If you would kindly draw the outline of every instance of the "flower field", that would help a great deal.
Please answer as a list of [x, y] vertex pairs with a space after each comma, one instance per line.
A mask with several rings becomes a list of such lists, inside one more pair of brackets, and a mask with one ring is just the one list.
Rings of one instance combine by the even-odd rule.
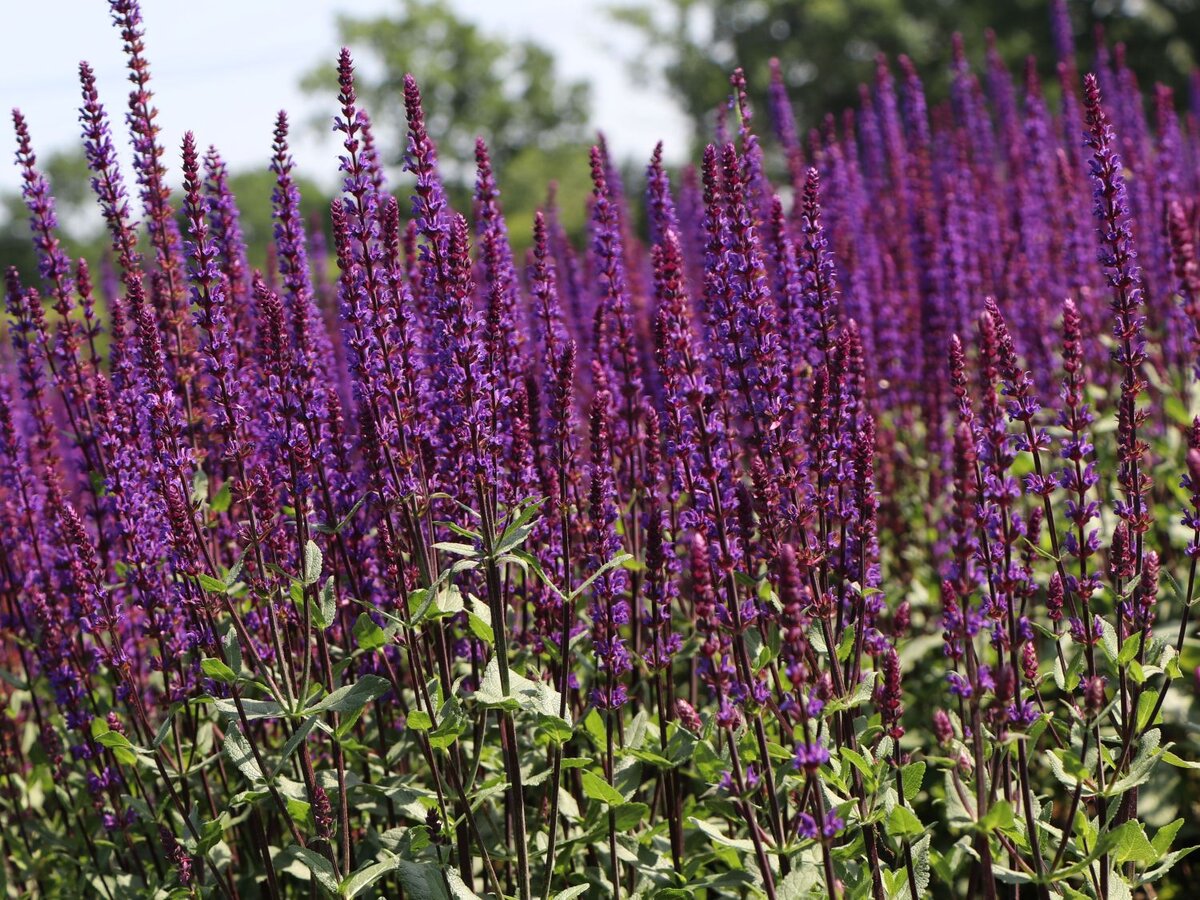
[[[451, 208], [416, 79], [406, 77], [404, 173], [388, 173], [347, 51], [337, 59], [341, 191], [320, 221], [302, 216], [285, 112], [262, 144], [275, 180], [273, 249], [263, 271], [251, 268], [223, 158], [188, 134], [179, 149], [162, 145], [138, 2], [108, 0], [130, 77], [128, 100], [99, 97], [90, 65], [79, 65], [81, 137], [112, 251], [101, 260], [68, 259], [25, 117], [12, 113], [38, 274], [7, 270], [0, 379], [0, 840], [7, 897], [653, 898], [1186, 897], [1199, 833], [1195, 623], [1200, 505], [1200, 76], [1190, 112], [1162, 85], [1144, 91], [1117, 46], [1075, 50], [1063, 3], [1056, 4], [1057, 83], [955, 50], [949, 97], [930, 102], [909, 59], [880, 59], [858, 107], [800, 128], [776, 64], [768, 108], [751, 110], [741, 69], [699, 160], [669, 175], [659, 145], [634, 185], [600, 139], [591, 152], [586, 235], [568, 235], [550, 189], [524, 259], [515, 254], [484, 135], [470, 209]], [[133, 142], [133, 168], [118, 162], [116, 126]]]

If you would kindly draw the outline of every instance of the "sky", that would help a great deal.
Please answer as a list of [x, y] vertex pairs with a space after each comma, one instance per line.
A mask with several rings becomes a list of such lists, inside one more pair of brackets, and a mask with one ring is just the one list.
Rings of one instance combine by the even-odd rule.
[[[161, 0], [142, 0], [146, 45], [162, 136], [175, 177], [182, 133], [192, 130], [201, 146], [215, 144], [233, 170], [267, 165], [274, 114], [283, 107], [296, 124], [292, 146], [301, 174], [330, 186], [337, 177], [337, 150], [332, 136], [304, 126], [325, 109], [334, 114], [334, 98], [307, 97], [298, 87], [301, 76], [324, 58], [332, 67], [338, 47], [333, 18], [339, 10], [365, 16], [398, 8], [397, 0]], [[15, 145], [6, 110], [18, 106], [27, 116], [36, 153], [79, 145], [77, 62], [87, 59], [95, 69], [101, 98], [113, 119], [129, 180], [127, 140], [122, 121], [128, 91], [120, 38], [101, 0], [4, 0], [0, 14], [6, 37], [0, 57], [0, 105], [6, 112], [0, 143], [0, 192], [19, 187], [17, 169], [11, 162]], [[614, 152], [621, 158], [647, 159], [657, 139], [665, 139], [668, 158], [675, 159], [685, 150], [686, 122], [664, 91], [633, 81], [614, 42], [630, 36], [606, 21], [603, 10], [607, 0], [450, 0], [459, 13], [505, 38], [530, 37], [554, 49], [563, 75], [588, 80], [593, 86], [593, 125], [604, 131]]]

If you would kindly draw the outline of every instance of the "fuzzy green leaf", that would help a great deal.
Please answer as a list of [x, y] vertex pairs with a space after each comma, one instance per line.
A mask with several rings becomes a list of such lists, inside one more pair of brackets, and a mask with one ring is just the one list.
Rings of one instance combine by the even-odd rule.
[[923, 833], [925, 828], [915, 814], [906, 807], [897, 804], [893, 809], [887, 821], [886, 830], [889, 836], [898, 839], [912, 837]]
[[237, 675], [227, 664], [220, 660], [215, 658], [205, 658], [201, 660], [201, 668], [204, 674], [211, 678], [226, 684], [234, 684], [237, 680]]
[[362, 675], [355, 683], [339, 688], [305, 710], [305, 714], [329, 712], [347, 713], [361, 710], [366, 704], [388, 692], [392, 686], [386, 679], [375, 675]]
[[407, 717], [407, 727], [417, 731], [426, 731], [432, 728], [433, 724], [431, 718], [427, 712], [420, 710], [412, 710]]
[[388, 859], [370, 864], [351, 874], [342, 881], [339, 887], [340, 896], [348, 899], [356, 896], [386, 874], [396, 869], [400, 863], [400, 857], [394, 856]]
[[305, 545], [304, 566], [301, 580], [306, 587], [315, 584], [319, 581], [322, 572], [323, 560], [322, 552], [316, 543], [310, 539]]
[[359, 615], [353, 628], [353, 632], [358, 648], [364, 651], [371, 651], [387, 645], [388, 640], [386, 634], [372, 619], [368, 613], [364, 612]]
[[922, 761], [917, 761], [904, 766], [901, 771], [901, 779], [905, 801], [911, 802], [917, 795], [921, 789], [926, 768], [926, 763]]
[[298, 859], [308, 868], [314, 881], [325, 891], [335, 897], [339, 896], [340, 890], [336, 876], [331, 863], [323, 856], [306, 848], [295, 847], [293, 851]]
[[590, 771], [582, 771], [581, 776], [584, 795], [590, 799], [598, 800], [608, 805], [616, 806], [625, 802], [622, 794], [614, 788], [603, 778]]

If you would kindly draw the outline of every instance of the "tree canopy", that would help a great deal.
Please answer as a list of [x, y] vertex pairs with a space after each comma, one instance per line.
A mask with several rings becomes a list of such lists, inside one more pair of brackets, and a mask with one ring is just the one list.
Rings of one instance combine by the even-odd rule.
[[[933, 96], [944, 96], [954, 32], [962, 34], [968, 53], [976, 60], [982, 55], [985, 30], [994, 29], [997, 50], [1010, 66], [1019, 67], [1031, 53], [1037, 56], [1043, 77], [1052, 76], [1057, 57], [1048, 0], [801, 0], [657, 0], [653, 4], [640, 0], [615, 3], [611, 13], [641, 36], [644, 46], [631, 56], [631, 63], [649, 76], [662, 78], [693, 122], [696, 136], [708, 134], [711, 112], [729, 96], [729, 72], [742, 65], [760, 107], [765, 101], [769, 60], [778, 56], [789, 92], [803, 123], [813, 124], [823, 115], [856, 104], [858, 84], [871, 80], [876, 54], [908, 55], [922, 73]], [[1156, 79], [1180, 88], [1197, 60], [1186, 36], [1200, 34], [1200, 5], [1192, 0], [1070, 0], [1071, 32], [1081, 52], [1081, 63], [1090, 58], [1093, 29], [1102, 26], [1110, 42], [1126, 42], [1129, 65], [1150, 83]]]
[[[479, 26], [460, 17], [446, 0], [399, 0], [396, 12], [371, 17], [337, 16], [338, 39], [355, 51], [359, 92], [377, 127], [394, 132], [381, 144], [404, 151], [403, 76], [411, 72], [422, 86], [430, 132], [438, 141], [440, 158], [451, 180], [469, 178], [474, 164], [474, 141], [479, 134], [486, 138], [494, 163], [501, 167], [531, 146], [548, 152], [564, 144], [580, 144], [587, 140], [591, 90], [586, 83], [558, 76], [552, 51], [530, 40], [511, 42], [483, 31]], [[305, 77], [304, 88], [332, 96], [337, 82], [332, 64], [326, 61]], [[398, 165], [399, 158], [386, 161]]]

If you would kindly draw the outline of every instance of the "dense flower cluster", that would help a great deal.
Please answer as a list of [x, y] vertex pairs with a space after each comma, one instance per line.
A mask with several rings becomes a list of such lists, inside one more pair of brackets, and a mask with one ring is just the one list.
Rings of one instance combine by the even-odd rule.
[[1180, 120], [1169, 89], [1158, 87], [1150, 116], [1122, 54], [1099, 42], [1093, 75], [1078, 70], [1064, 2], [1056, 4], [1057, 113], [1031, 64], [1017, 82], [992, 48], [980, 77], [956, 41], [950, 102], [930, 108], [911, 61], [880, 59], [859, 107], [801, 137], [776, 63], [767, 113], [778, 145], [768, 146], [737, 70], [713, 142], [674, 185], [656, 147], [646, 173], [646, 230], [603, 139], [592, 150], [587, 240], [573, 243], [552, 204], [535, 215], [529, 258], [518, 266], [486, 142], [479, 140], [473, 209], [451, 208], [415, 79], [404, 80], [410, 198], [390, 184], [345, 49], [337, 60], [341, 190], [324, 222], [302, 217], [285, 112], [265, 140], [275, 181], [273, 249], [264, 272], [251, 269], [224, 161], [187, 133], [181, 146], [182, 193], [170, 191], [137, 0], [109, 0], [131, 70], [132, 199], [90, 66], [80, 64], [82, 140], [112, 247], [98, 271], [68, 258], [24, 116], [12, 113], [38, 272], [5, 274], [6, 344], [0, 355], [0, 590], [6, 687], [0, 827], [7, 852], [25, 852], [9, 881], [42, 896], [88, 884], [102, 896], [336, 894], [545, 896], [680, 888], [720, 895], [924, 897], [933, 880], [966, 896], [998, 897], [1000, 881], [1028, 885], [1031, 895], [1115, 896], [1165, 875], [1185, 852], [1170, 849], [1179, 821], [1148, 834], [1140, 814], [1162, 763], [1195, 768], [1166, 743], [1200, 558], [1200, 419], [1192, 420], [1200, 343], [1200, 109]]

